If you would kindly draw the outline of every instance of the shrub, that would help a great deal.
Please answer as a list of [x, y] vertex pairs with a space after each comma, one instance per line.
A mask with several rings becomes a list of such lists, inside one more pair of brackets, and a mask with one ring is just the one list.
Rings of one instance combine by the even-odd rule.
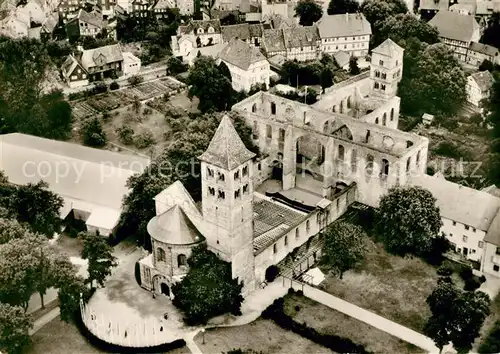
[[113, 81], [110, 85], [110, 87], [109, 85], [110, 90], [116, 90], [120, 88], [120, 85], [115, 81]]
[[487, 336], [481, 344], [477, 351], [480, 353], [500, 353], [500, 321], [496, 321]]
[[146, 107], [145, 109], [144, 107], [143, 114], [144, 115], [151, 115], [153, 111], [152, 110], [151, 108]]
[[132, 145], [134, 141], [134, 130], [130, 127], [126, 125], [124, 125], [116, 129], [116, 132], [118, 136], [119, 141], [124, 144], [127, 145]]
[[454, 272], [453, 271], [452, 267], [448, 264], [444, 264], [440, 266], [437, 271], [437, 274], [441, 276], [452, 276], [450, 275]]
[[97, 82], [94, 87], [91, 91], [92, 91], [92, 94], [96, 95], [102, 93], [107, 92], [107, 86], [106, 84], [102, 82]]
[[440, 142], [438, 146], [434, 149], [434, 153], [438, 154], [439, 155], [448, 157], [453, 158], [459, 158], [461, 154], [460, 153], [457, 146], [454, 144], [448, 141], [442, 141], [444, 142]]
[[480, 278], [479, 276], [479, 279], [481, 283], [481, 284], [485, 282], [486, 282], [486, 278], [484, 274], [483, 275], [482, 274]]
[[111, 115], [109, 111], [104, 111], [102, 114], [102, 118], [103, 122], [107, 123], [108, 122], [111, 120]]
[[480, 279], [476, 276], [472, 276], [472, 277], [465, 280], [464, 290], [469, 291], [474, 291], [480, 287], [481, 283]]
[[136, 75], [132, 76], [127, 80], [128, 82], [131, 86], [135, 86], [143, 82], [144, 80], [145, 79], [141, 76]]
[[279, 274], [279, 269], [276, 265], [272, 265], [268, 268], [267, 269], [265, 274], [265, 278], [267, 282], [273, 282]]
[[142, 149], [146, 148], [154, 144], [154, 140], [152, 132], [148, 130], [144, 130], [138, 134], [134, 137], [134, 144], [137, 148]]
[[473, 277], [473, 272], [471, 267], [467, 266], [464, 265], [460, 271], [460, 277], [465, 281]]
[[94, 147], [101, 147], [106, 145], [107, 140], [105, 134], [103, 130], [100, 121], [96, 118], [88, 120], [83, 124], [82, 131], [82, 136], [84, 145]]

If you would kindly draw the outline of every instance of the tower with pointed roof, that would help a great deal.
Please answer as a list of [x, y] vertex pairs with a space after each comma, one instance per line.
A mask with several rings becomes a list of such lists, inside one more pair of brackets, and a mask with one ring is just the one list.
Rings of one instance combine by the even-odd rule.
[[255, 289], [255, 278], [253, 244], [253, 167], [252, 158], [256, 155], [247, 149], [237, 133], [229, 117], [224, 115], [219, 126], [207, 149], [199, 158], [201, 162], [202, 190], [202, 211], [206, 230], [205, 235], [208, 247], [225, 261], [231, 262], [233, 278], [237, 278], [244, 283], [243, 293], [245, 294]]
[[402, 48], [389, 38], [377, 47], [372, 50], [370, 70], [370, 77], [372, 82], [371, 91], [371, 96], [378, 97], [385, 99], [389, 99], [397, 95], [398, 84], [401, 80], [403, 71], [403, 59], [404, 49]]

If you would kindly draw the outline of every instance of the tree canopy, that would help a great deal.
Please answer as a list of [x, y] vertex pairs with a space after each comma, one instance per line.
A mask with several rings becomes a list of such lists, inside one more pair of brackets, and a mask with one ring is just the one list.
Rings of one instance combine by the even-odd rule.
[[295, 7], [295, 13], [298, 18], [299, 16], [299, 24], [303, 26], [311, 26], [321, 18], [323, 14], [323, 11], [320, 5], [319, 5], [313, 0], [300, 0]]
[[359, 2], [355, 0], [330, 0], [327, 11], [327, 14], [330, 15], [350, 13], [355, 13], [359, 12], [360, 6]]
[[381, 239], [388, 250], [396, 254], [403, 255], [410, 253], [420, 255], [428, 253], [431, 249], [432, 245], [432, 239], [438, 237], [440, 229], [442, 224], [439, 209], [436, 205], [436, 200], [429, 191], [417, 186], [410, 187], [398, 187], [390, 189], [388, 193], [381, 198], [375, 227], [377, 234]]
[[358, 265], [364, 258], [366, 251], [366, 247], [364, 239], [365, 233], [361, 227], [345, 222], [337, 222], [330, 226], [323, 232], [324, 244], [322, 252], [321, 263], [330, 267], [342, 279], [344, 272]]
[[11, 354], [22, 354], [31, 342], [29, 331], [33, 326], [32, 317], [24, 312], [22, 308], [18, 306], [14, 306], [0, 302], [0, 351]]
[[441, 349], [450, 342], [459, 353], [468, 353], [472, 348], [474, 341], [478, 336], [485, 319], [490, 314], [490, 300], [488, 295], [480, 291], [464, 291], [455, 287], [451, 282], [441, 281], [429, 296], [426, 301], [430, 308], [432, 314], [425, 326], [424, 333], [434, 340], [437, 347]]
[[195, 96], [199, 98], [199, 102], [198, 109], [203, 112], [211, 110], [221, 111], [229, 109], [232, 101], [233, 90], [231, 82], [224, 74], [213, 58], [204, 56], [201, 56], [195, 59], [194, 64], [189, 70], [187, 82], [190, 86], [189, 91], [189, 97]]
[[215, 254], [207, 250], [205, 244], [194, 249], [192, 256], [188, 259], [189, 269], [188, 274], [184, 277], [182, 281], [174, 285], [172, 290], [175, 295], [173, 302], [175, 306], [183, 311], [185, 322], [190, 325], [204, 324], [211, 318], [229, 312], [236, 315], [240, 314], [240, 307], [243, 300], [241, 293], [243, 284], [232, 278], [231, 264], [223, 261]]
[[404, 46], [405, 41], [410, 38], [416, 38], [420, 41], [429, 44], [439, 43], [437, 29], [431, 26], [426, 22], [422, 21], [412, 14], [408, 13], [400, 13], [381, 20], [378, 32], [380, 43], [384, 41], [385, 39], [390, 38], [394, 41], [403, 45]]
[[494, 11], [488, 19], [488, 23], [484, 31], [480, 42], [486, 44], [493, 46], [500, 49], [500, 38], [498, 34], [500, 33], [500, 12]]
[[401, 98], [401, 104], [402, 110], [408, 113], [419, 114], [426, 112], [432, 114], [454, 114], [459, 110], [466, 98], [466, 77], [457, 59], [449, 48], [445, 44], [439, 43], [428, 45], [420, 42], [415, 38], [407, 43], [404, 59], [404, 71], [402, 80], [399, 86], [398, 94]]
[[490, 135], [491, 142], [490, 145], [490, 153], [488, 161], [488, 180], [493, 183], [498, 187], [500, 187], [500, 75], [497, 71], [493, 73], [495, 79], [493, 82], [489, 99], [485, 103], [486, 119], [493, 128]]
[[402, 0], [365, 0], [361, 5], [361, 11], [370, 24], [374, 27], [378, 28], [381, 22], [390, 17], [394, 15], [407, 13], [408, 9], [406, 3]]
[[82, 258], [88, 260], [88, 272], [89, 276], [87, 281], [92, 287], [95, 280], [99, 286], [104, 286], [104, 281], [111, 273], [111, 268], [117, 265], [116, 259], [112, 253], [112, 248], [108, 243], [107, 239], [98, 234], [90, 233], [82, 233], [78, 236], [83, 239], [83, 249], [81, 254]]

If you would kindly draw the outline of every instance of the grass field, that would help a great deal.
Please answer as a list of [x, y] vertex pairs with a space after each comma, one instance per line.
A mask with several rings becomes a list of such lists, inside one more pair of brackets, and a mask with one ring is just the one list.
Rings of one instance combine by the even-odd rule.
[[251, 350], [268, 354], [302, 354], [306, 353], [315, 354], [332, 353], [330, 350], [304, 338], [290, 331], [284, 330], [269, 320], [259, 319], [251, 323], [243, 326], [219, 328], [208, 330], [204, 333], [205, 339], [205, 344], [203, 344], [203, 334], [199, 333], [195, 338], [195, 341], [203, 353], [220, 353], [227, 352], [233, 349]]
[[414, 346], [373, 327], [367, 324], [328, 307], [306, 297], [297, 295], [287, 295], [285, 298], [285, 312], [294, 318], [296, 322], [304, 323], [322, 333], [334, 335], [351, 339], [354, 343], [364, 345], [367, 350], [374, 353], [422, 353], [422, 350]]

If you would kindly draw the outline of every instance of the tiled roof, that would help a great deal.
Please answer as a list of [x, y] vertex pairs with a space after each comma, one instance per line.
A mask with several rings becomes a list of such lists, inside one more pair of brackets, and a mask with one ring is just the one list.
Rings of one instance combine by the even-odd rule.
[[318, 30], [316, 26], [302, 27], [297, 26], [283, 29], [283, 34], [286, 48], [297, 48], [313, 46], [314, 47], [319, 39], [319, 35]]
[[240, 39], [233, 39], [225, 46], [219, 54], [219, 58], [224, 61], [234, 65], [242, 69], [243, 70], [247, 70], [252, 64], [260, 62], [267, 60], [266, 59], [259, 49], [251, 46], [248, 43], [244, 42]]
[[153, 8], [156, 10], [157, 9], [166, 9], [175, 7], [175, 1], [169, 0], [158, 0], [158, 1], [154, 6]]
[[403, 53], [404, 49], [398, 45], [393, 41], [389, 38], [388, 38], [381, 44], [372, 50], [372, 52], [379, 54], [380, 54], [391, 57]]
[[179, 26], [178, 31], [181, 34], [188, 34], [194, 31], [196, 33], [199, 28], [202, 28], [205, 33], [206, 33], [211, 26], [214, 30], [214, 33], [221, 33], [221, 28], [220, 21], [217, 19], [213, 20], [191, 20], [188, 25], [184, 26]]
[[232, 170], [251, 159], [256, 155], [249, 151], [245, 146], [235, 129], [229, 117], [225, 115], [222, 119], [207, 149], [199, 158], [201, 160], [227, 170]]
[[477, 0], [477, 5], [476, 14], [479, 15], [486, 15], [491, 14], [494, 12], [499, 12], [500, 10], [500, 1], [482, 0]]
[[428, 175], [423, 175], [419, 176], [411, 176], [412, 185], [420, 186], [430, 191], [437, 200], [436, 204], [440, 210], [441, 216], [451, 220], [456, 221], [480, 230], [487, 231], [500, 206], [500, 199], [497, 198], [485, 192], [480, 191]]
[[318, 21], [317, 25], [319, 30], [319, 34], [321, 38], [341, 37], [351, 36], [372, 35], [371, 26], [364, 16], [365, 15], [358, 13], [360, 14], [347, 14], [329, 15], [325, 15]]
[[176, 245], [187, 245], [203, 241], [204, 237], [191, 221], [182, 208], [178, 205], [174, 205], [162, 214], [154, 217], [150, 220], [147, 226], [147, 230], [153, 239], [167, 244]]
[[488, 71], [484, 71], [482, 72], [478, 72], [471, 75], [470, 76], [477, 84], [480, 89], [484, 92], [490, 90], [493, 84], [493, 75]]
[[499, 50], [496, 48], [492, 46], [485, 44], [475, 42], [471, 42], [470, 47], [469, 45], [469, 50], [491, 56], [495, 56], [498, 55]]
[[228, 42], [232, 39], [238, 38], [242, 40], [247, 40], [251, 38], [249, 27], [249, 24], [245, 23], [246, 24], [238, 24], [234, 25], [222, 26], [222, 34], [223, 40], [224, 42]]
[[258, 250], [268, 246], [274, 242], [287, 230], [295, 226], [303, 219], [306, 214], [292, 209], [282, 205], [277, 202], [270, 201], [266, 199], [255, 196], [254, 199], [254, 249]]
[[71, 55], [70, 54], [62, 65], [62, 68], [61, 66], [63, 76], [67, 79], [72, 73], [74, 70], [79, 64], [77, 60]]
[[437, 0], [439, 1], [433, 0], [421, 0], [419, 8], [421, 9], [419, 10], [432, 10], [436, 11], [441, 10], [448, 10], [449, 4], [449, 0]]
[[491, 243], [497, 246], [500, 246], [500, 209], [496, 214], [489, 228], [486, 233], [486, 236], [484, 237], [484, 241], [490, 243]]
[[466, 10], [469, 14], [475, 14], [476, 8], [476, 3], [456, 3], [458, 4], [454, 4], [449, 7], [449, 10], [452, 11], [458, 12], [462, 10]]
[[75, 19], [70, 20], [70, 22], [76, 21], [78, 20], [83, 22], [88, 23], [94, 26], [101, 28], [105, 27], [104, 21], [103, 21], [98, 17], [87, 12], [82, 9], [80, 9]]
[[445, 11], [439, 11], [429, 22], [430, 25], [436, 27], [440, 37], [467, 42], [472, 41], [474, 32], [480, 28], [474, 16], [460, 14], [455, 12]]
[[249, 24], [249, 28], [250, 36], [253, 37], [262, 37], [264, 29], [262, 24]]
[[47, 18], [42, 25], [42, 29], [47, 33], [52, 33], [57, 25], [59, 21], [59, 15], [56, 11], [56, 13], [50, 14]]
[[269, 53], [275, 52], [286, 51], [285, 40], [284, 41], [283, 31], [280, 29], [264, 29], [263, 39], [265, 50]]
[[81, 62], [83, 67], [87, 70], [90, 67], [98, 66], [95, 61], [98, 57], [102, 55], [105, 60], [105, 64], [121, 61], [123, 60], [123, 57], [119, 43], [114, 45], [110, 45], [88, 50], [84, 50], [82, 54]]
[[339, 51], [335, 53], [334, 52], [333, 56], [340, 67], [341, 68], [348, 64], [350, 60], [350, 54], [344, 51]]

